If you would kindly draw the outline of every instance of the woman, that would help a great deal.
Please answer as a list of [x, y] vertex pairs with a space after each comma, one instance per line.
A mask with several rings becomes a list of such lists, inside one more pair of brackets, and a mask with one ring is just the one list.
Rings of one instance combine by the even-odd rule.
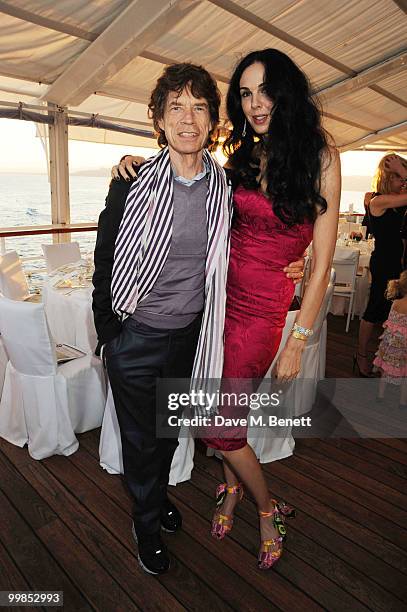
[[[313, 239], [313, 271], [292, 333], [278, 359], [276, 374], [281, 381], [290, 381], [299, 374], [301, 363], [301, 356], [322, 302], [329, 280], [337, 232], [340, 189], [340, 164], [335, 148], [329, 147], [320, 122], [320, 114], [311, 96], [309, 84], [305, 75], [286, 55], [274, 49], [252, 52], [239, 63], [232, 77], [226, 101], [232, 131], [224, 146], [234, 186], [234, 223], [232, 227], [225, 328], [224, 380], [264, 378], [278, 350], [286, 317], [293, 294], [293, 283], [284, 276], [283, 269], [288, 262], [297, 259]], [[234, 506], [242, 492], [242, 483], [248, 487], [256, 501], [260, 517], [261, 544], [258, 563], [259, 569], [268, 569], [281, 557], [283, 536], [282, 515], [287, 511], [271, 499], [260, 465], [246, 438], [207, 438], [205, 443], [223, 453], [225, 481], [218, 489], [218, 506], [213, 519], [212, 534], [222, 539], [232, 527]]]
[[354, 357], [354, 366], [361, 377], [372, 377], [371, 369], [367, 354], [369, 342], [371, 338], [375, 324], [382, 324], [388, 317], [392, 302], [385, 298], [386, 288], [389, 280], [399, 278], [402, 268], [403, 246], [401, 232], [403, 217], [407, 203], [407, 193], [401, 193], [407, 175], [405, 163], [400, 157], [394, 154], [387, 154], [380, 160], [373, 182], [374, 193], [366, 194], [365, 203], [367, 207], [369, 230], [375, 237], [375, 246], [370, 260], [371, 286], [368, 304], [360, 324], [358, 345], [357, 352]]
[[400, 387], [400, 407], [407, 407], [407, 269], [400, 274], [400, 279], [395, 279], [389, 282], [386, 293], [387, 298], [393, 302], [388, 319], [384, 324], [384, 332], [380, 339], [381, 341], [374, 362], [375, 368], [381, 372], [381, 378], [378, 398], [383, 400], [387, 384], [387, 382]]
[[[392, 155], [387, 160], [386, 165], [386, 169], [399, 175], [403, 182], [403, 184], [400, 193], [407, 194], [407, 160], [397, 155]], [[402, 270], [407, 270], [407, 207], [406, 205], [400, 231], [403, 247]]]

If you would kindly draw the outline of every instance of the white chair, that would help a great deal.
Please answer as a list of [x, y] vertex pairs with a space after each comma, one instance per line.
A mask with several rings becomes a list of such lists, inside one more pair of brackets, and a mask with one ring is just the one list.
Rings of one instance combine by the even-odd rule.
[[78, 242], [69, 242], [71, 243], [49, 244], [41, 244], [46, 264], [47, 273], [50, 273], [54, 270], [66, 264], [75, 262], [81, 260], [81, 254]]
[[339, 221], [338, 226], [338, 231], [339, 235], [348, 234], [350, 233], [350, 223], [346, 221]]
[[56, 454], [69, 455], [79, 448], [75, 433], [80, 433], [100, 426], [102, 420], [105, 401], [105, 384], [101, 361], [90, 354], [61, 365], [57, 365], [55, 345], [49, 333], [43, 304], [14, 301], [0, 296], [0, 329], [9, 360], [6, 370], [3, 392], [0, 404], [0, 436], [12, 443], [22, 446], [27, 442], [29, 453], [36, 460]]
[[333, 266], [336, 272], [336, 278], [333, 295], [342, 297], [349, 298], [349, 306], [346, 327], [348, 333], [350, 321], [354, 314], [354, 305], [356, 289], [356, 278], [358, 269], [360, 252], [356, 249], [336, 247], [334, 257]]
[[11, 251], [0, 256], [0, 292], [7, 298], [15, 300], [24, 300], [30, 298], [29, 288], [27, 282], [21, 263], [20, 259], [16, 251]]
[[[315, 401], [318, 381], [324, 377], [325, 373], [327, 329], [326, 318], [332, 298], [336, 272], [332, 269], [329, 283], [318, 315], [313, 327], [314, 333], [307, 343], [302, 356], [300, 372], [295, 382], [286, 389], [284, 394], [285, 402], [289, 409], [287, 416], [298, 417], [310, 411]], [[252, 447], [261, 463], [266, 463], [285, 458], [293, 454], [295, 443], [291, 431], [291, 425], [271, 428], [257, 429], [248, 428], [248, 442]], [[270, 393], [272, 372], [279, 356], [286, 343], [297, 315], [299, 311], [289, 311], [287, 317], [279, 349], [274, 360], [257, 393]]]
[[[291, 433], [292, 428], [290, 426], [284, 427], [273, 427], [273, 429], [266, 427], [261, 429], [248, 426], [247, 437], [248, 442], [253, 449], [260, 463], [267, 463], [289, 457], [293, 454], [295, 443]], [[288, 311], [280, 345], [274, 360], [256, 393], [270, 393], [271, 385], [271, 373], [281, 351], [285, 345], [292, 328], [297, 315], [299, 311]], [[219, 459], [222, 459], [222, 454], [213, 448], [207, 447], [206, 456], [215, 456]], [[259, 409], [255, 414], [262, 413], [264, 418], [264, 413]]]
[[302, 355], [300, 372], [296, 380], [292, 386], [293, 396], [291, 401], [292, 411], [294, 416], [300, 416], [310, 411], [315, 401], [318, 381], [322, 380], [325, 376], [326, 356], [327, 326], [326, 318], [329, 311], [333, 295], [336, 273], [332, 268], [330, 281], [317, 317], [313, 325], [313, 335], [308, 339]]
[[[99, 448], [100, 466], [110, 474], [118, 474], [123, 473], [122, 449], [120, 431], [110, 385], [109, 385], [105, 410], [102, 425]], [[169, 484], [173, 485], [190, 479], [193, 467], [194, 447], [194, 440], [187, 429], [181, 431], [179, 438], [179, 444], [175, 452], [172, 463], [169, 480]]]
[[[11, 251], [0, 256], [0, 294], [10, 299], [17, 300], [26, 300], [32, 297], [29, 292], [29, 288], [27, 282], [21, 263], [21, 261], [16, 251]], [[5, 375], [8, 358], [2, 341], [0, 336], [0, 399], [1, 399]]]

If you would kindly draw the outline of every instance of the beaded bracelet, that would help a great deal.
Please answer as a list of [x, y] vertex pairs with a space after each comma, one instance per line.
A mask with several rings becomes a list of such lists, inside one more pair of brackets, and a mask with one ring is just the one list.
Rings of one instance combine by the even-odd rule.
[[313, 330], [309, 328], [306, 328], [301, 326], [296, 323], [294, 323], [292, 330], [292, 335], [297, 339], [303, 340], [305, 341], [310, 337], [313, 335]]

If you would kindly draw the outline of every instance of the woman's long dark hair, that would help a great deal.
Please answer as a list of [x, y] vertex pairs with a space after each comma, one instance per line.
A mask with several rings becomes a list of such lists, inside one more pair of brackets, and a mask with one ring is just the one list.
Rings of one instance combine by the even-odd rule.
[[226, 100], [227, 114], [234, 128], [222, 147], [229, 158], [228, 165], [232, 172], [232, 179], [235, 185], [241, 184], [248, 189], [258, 189], [259, 159], [256, 159], [256, 148], [261, 143], [256, 143], [256, 133], [246, 121], [246, 136], [242, 136], [245, 119], [241, 104], [240, 87], [240, 79], [245, 69], [256, 62], [263, 64], [265, 76], [264, 81], [265, 91], [273, 102], [273, 109], [268, 134], [262, 141], [267, 160], [266, 172], [267, 192], [273, 203], [273, 210], [282, 222], [292, 225], [309, 220], [314, 220], [318, 212], [323, 213], [327, 208], [327, 202], [320, 194], [321, 155], [327, 148], [326, 134], [321, 125], [321, 117], [319, 108], [311, 96], [310, 86], [306, 76], [287, 55], [275, 49], [266, 49], [250, 53], [241, 60], [232, 76]]

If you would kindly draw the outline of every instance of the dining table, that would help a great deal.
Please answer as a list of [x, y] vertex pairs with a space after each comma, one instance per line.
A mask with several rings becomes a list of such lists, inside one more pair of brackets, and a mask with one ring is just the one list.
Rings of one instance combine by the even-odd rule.
[[93, 265], [92, 260], [82, 259], [80, 261], [64, 265], [49, 274], [44, 282], [42, 292], [42, 300], [44, 304], [48, 323], [52, 336], [57, 343], [65, 344], [76, 347], [86, 353], [93, 353], [98, 342], [93, 319], [92, 304], [92, 295], [93, 287], [92, 283]]

